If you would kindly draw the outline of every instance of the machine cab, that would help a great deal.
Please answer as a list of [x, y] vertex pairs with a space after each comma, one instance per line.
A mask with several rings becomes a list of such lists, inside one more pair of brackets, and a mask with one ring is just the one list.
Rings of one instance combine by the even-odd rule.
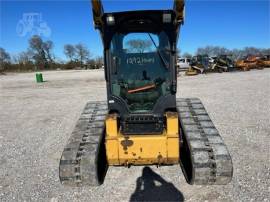
[[[161, 10], [133, 11], [109, 13], [103, 13], [103, 7], [95, 1], [97, 10], [93, 6], [94, 19], [95, 25], [100, 31], [103, 42], [104, 48], [105, 74], [107, 85], [108, 108], [110, 113], [117, 113], [121, 118], [122, 132], [126, 134], [148, 133], [144, 127], [144, 131], [140, 131], [140, 120], [142, 123], [149, 122], [149, 132], [154, 133], [162, 133], [163, 130], [164, 114], [167, 110], [171, 110], [176, 108], [176, 64], [176, 48], [179, 30], [179, 26], [183, 21], [182, 11], [184, 5], [175, 5], [175, 10]], [[177, 7], [181, 12], [177, 12]]]
[[143, 113], [152, 111], [157, 101], [161, 96], [165, 96], [174, 93], [172, 84], [171, 71], [174, 71], [170, 61], [173, 56], [168, 35], [163, 31], [158, 33], [144, 32], [132, 32], [126, 33], [116, 32], [113, 36], [110, 44], [109, 53], [111, 63], [109, 66], [111, 67], [110, 78], [110, 93], [124, 101], [130, 113]]

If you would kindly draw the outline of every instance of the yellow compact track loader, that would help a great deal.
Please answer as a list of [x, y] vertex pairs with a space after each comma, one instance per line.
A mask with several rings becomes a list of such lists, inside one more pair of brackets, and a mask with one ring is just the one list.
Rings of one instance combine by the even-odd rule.
[[108, 166], [117, 166], [150, 165], [164, 166], [178, 164], [180, 165], [188, 183], [201, 185], [218, 184], [226, 184], [231, 181], [233, 169], [230, 155], [222, 139], [201, 102], [198, 98], [176, 98], [177, 84], [176, 59], [177, 42], [180, 27], [184, 21], [184, 0], [175, 0], [173, 10], [152, 10], [104, 13], [101, 1], [97, 0], [92, 0], [93, 15], [95, 28], [99, 30], [102, 38], [104, 49], [104, 67], [107, 90], [107, 101], [91, 102], [87, 103], [62, 154], [59, 169], [60, 180], [62, 184], [74, 186], [90, 185], [97, 186], [103, 184]]

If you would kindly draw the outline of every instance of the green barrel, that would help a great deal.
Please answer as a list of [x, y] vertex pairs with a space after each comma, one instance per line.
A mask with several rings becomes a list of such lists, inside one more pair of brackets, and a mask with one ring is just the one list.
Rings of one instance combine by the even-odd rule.
[[43, 82], [43, 77], [41, 73], [36, 73], [36, 82], [39, 83]]

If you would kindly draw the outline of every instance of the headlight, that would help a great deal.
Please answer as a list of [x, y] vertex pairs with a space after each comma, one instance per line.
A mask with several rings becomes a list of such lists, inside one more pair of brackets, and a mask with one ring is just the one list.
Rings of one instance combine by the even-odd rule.
[[108, 25], [114, 25], [115, 24], [115, 20], [113, 15], [108, 15], [106, 19]]
[[169, 13], [164, 13], [163, 16], [163, 23], [170, 23], [171, 21], [171, 14]]

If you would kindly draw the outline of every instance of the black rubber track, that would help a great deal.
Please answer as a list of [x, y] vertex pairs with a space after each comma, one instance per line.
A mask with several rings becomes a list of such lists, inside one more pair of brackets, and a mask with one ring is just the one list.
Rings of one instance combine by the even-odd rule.
[[228, 183], [231, 181], [233, 173], [233, 169], [231, 157], [226, 146], [223, 141], [218, 131], [215, 127], [204, 107], [200, 100], [197, 98], [183, 98], [181, 99], [177, 99], [177, 110], [178, 110], [183, 142], [182, 146], [180, 149], [180, 161], [182, 169], [186, 179], [189, 184], [206, 185], [223, 185]]
[[107, 170], [108, 166], [106, 158], [104, 139], [105, 118], [107, 114], [107, 104], [104, 102], [88, 102], [85, 107], [67, 144], [64, 149], [60, 162], [59, 169], [59, 175], [61, 183], [65, 185], [75, 186], [88, 185], [93, 186], [97, 186], [103, 183]]

